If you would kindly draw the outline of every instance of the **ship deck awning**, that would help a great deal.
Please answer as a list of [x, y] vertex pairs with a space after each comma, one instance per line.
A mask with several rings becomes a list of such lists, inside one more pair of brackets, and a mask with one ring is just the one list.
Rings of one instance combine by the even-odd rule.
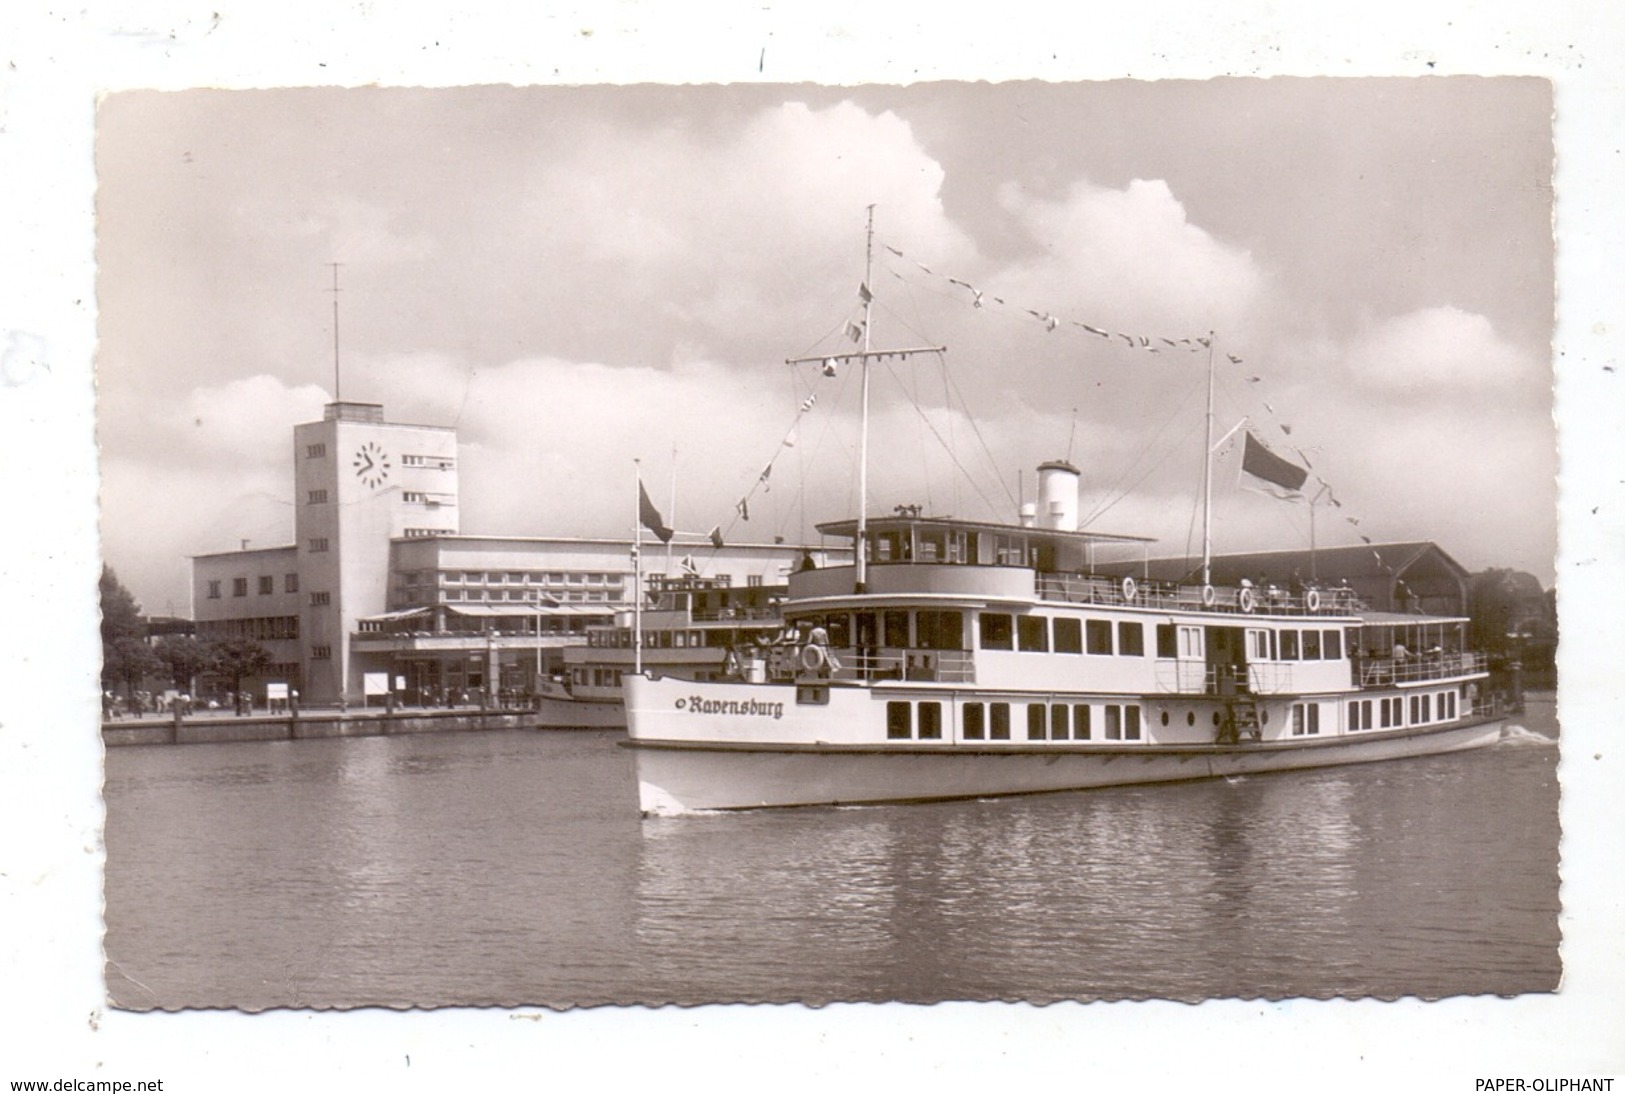
[[607, 603], [597, 604], [563, 603], [537, 605], [520, 603], [505, 604], [448, 604], [443, 606], [447, 612], [469, 617], [482, 618], [526, 618], [538, 616], [546, 617], [613, 616], [619, 609], [617, 605]]
[[[1023, 538], [1032, 543], [1051, 542], [1082, 542], [1096, 544], [1148, 544], [1156, 542], [1154, 537], [1091, 531], [1055, 529], [1036, 525], [1016, 525], [942, 517], [908, 516], [875, 516], [865, 520], [866, 532], [871, 535], [900, 530], [984, 532]], [[849, 519], [817, 524], [816, 528], [821, 534], [856, 539], [858, 521]]]
[[1360, 612], [1358, 616], [1361, 625], [1383, 627], [1421, 627], [1429, 625], [1449, 625], [1464, 624], [1470, 622], [1469, 616], [1440, 616], [1385, 612]]
[[421, 616], [429, 615], [433, 609], [426, 607], [414, 607], [416, 608], [403, 609], [365, 617], [357, 622], [391, 622]]

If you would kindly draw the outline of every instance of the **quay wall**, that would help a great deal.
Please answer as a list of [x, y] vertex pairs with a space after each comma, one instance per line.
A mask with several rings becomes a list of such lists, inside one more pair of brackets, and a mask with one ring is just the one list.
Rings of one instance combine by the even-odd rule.
[[242, 717], [216, 716], [176, 720], [172, 718], [103, 722], [102, 739], [107, 747], [160, 744], [182, 744], [307, 739], [536, 728], [535, 712], [461, 711], [404, 711], [395, 714], [319, 712], [302, 713], [296, 718], [284, 714]]

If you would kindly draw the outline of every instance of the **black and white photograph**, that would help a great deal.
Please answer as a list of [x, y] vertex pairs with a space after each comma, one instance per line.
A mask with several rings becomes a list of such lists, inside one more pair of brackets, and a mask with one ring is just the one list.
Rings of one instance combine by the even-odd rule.
[[[775, 77], [767, 41], [748, 75], [603, 79], [163, 81], [101, 89], [92, 105], [94, 357], [85, 363], [92, 493], [89, 699], [72, 709], [97, 748], [95, 1029], [270, 1031], [294, 1020], [365, 1031], [407, 1084], [413, 1056], [456, 1067], [418, 1023], [507, 1015], [501, 1053], [571, 1038], [603, 1055], [626, 1027], [654, 1045], [808, 1015], [786, 1047], [894, 1012], [962, 1031], [987, 1014], [1098, 1048], [1148, 1017], [1338, 1025], [1349, 1007], [1376, 1023], [1479, 1013], [1552, 1015], [1587, 972], [1574, 833], [1620, 811], [1575, 813], [1573, 765], [1605, 778], [1593, 665], [1569, 660], [1576, 643], [1605, 640], [1570, 523], [1587, 410], [1564, 392], [1563, 82], [1546, 67], [1150, 71]], [[10, 333], [6, 383], [18, 393], [59, 377], [46, 340]], [[1529, 1076], [1617, 1073], [1623, 1046], [1594, 1036]]]

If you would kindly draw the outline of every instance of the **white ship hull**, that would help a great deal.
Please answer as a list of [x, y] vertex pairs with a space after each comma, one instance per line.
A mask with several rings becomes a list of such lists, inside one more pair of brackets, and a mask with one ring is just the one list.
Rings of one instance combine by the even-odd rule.
[[718, 691], [737, 713], [693, 715], [682, 682], [629, 679], [630, 720], [642, 813], [650, 815], [787, 806], [929, 801], [1054, 792], [1287, 771], [1430, 755], [1488, 746], [1502, 737], [1502, 719], [1468, 720], [1434, 726], [1318, 737], [1252, 741], [1236, 744], [1079, 741], [859, 741], [851, 731], [859, 706], [874, 702], [867, 690], [834, 691], [829, 706], [795, 707], [793, 688], [741, 686]]

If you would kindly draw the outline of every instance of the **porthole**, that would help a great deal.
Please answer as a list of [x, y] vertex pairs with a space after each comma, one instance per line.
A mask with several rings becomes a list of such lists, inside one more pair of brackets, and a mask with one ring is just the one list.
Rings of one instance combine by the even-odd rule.
[[1215, 709], [1212, 714], [1212, 722], [1215, 727], [1219, 726], [1221, 723], [1221, 715], [1219, 711]]
[[1194, 711], [1187, 712], [1187, 726], [1194, 726], [1195, 718]]
[[1266, 709], [1261, 712], [1260, 716], [1262, 725], [1268, 725], [1269, 721], [1269, 711]]
[[1165, 710], [1163, 710], [1160, 715], [1160, 721], [1163, 726], [1167, 726], [1169, 723], [1169, 713]]

